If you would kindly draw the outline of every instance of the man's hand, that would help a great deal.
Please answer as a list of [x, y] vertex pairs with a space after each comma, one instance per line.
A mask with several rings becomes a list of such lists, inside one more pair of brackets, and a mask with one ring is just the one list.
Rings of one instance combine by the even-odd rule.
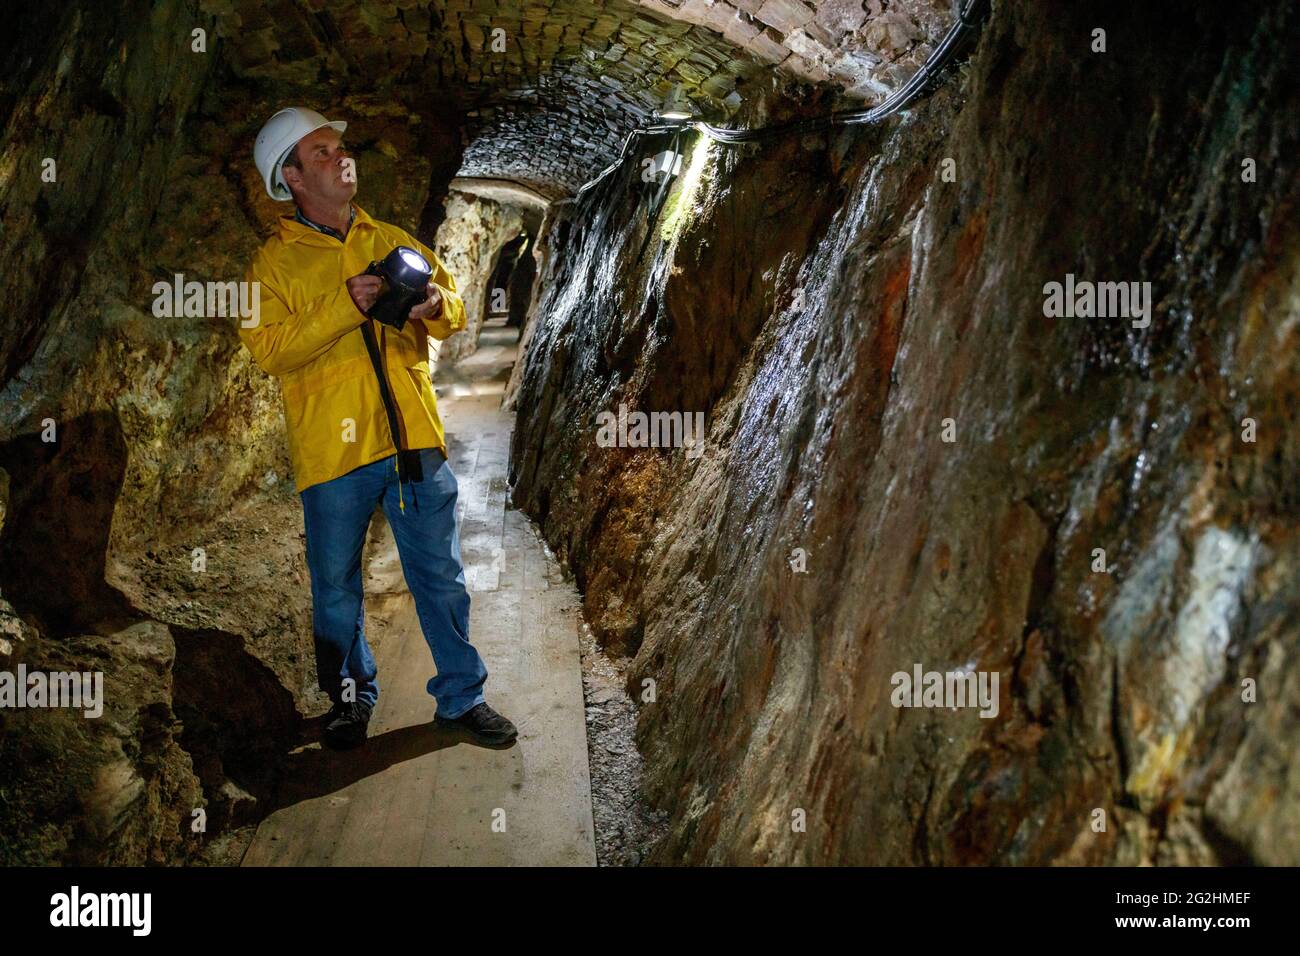
[[364, 314], [374, 305], [382, 289], [382, 281], [379, 276], [361, 274], [345, 280], [348, 290], [357, 308]]
[[442, 315], [443, 309], [443, 303], [440, 289], [431, 282], [428, 286], [429, 296], [424, 302], [418, 304], [411, 309], [408, 315], [408, 319], [415, 320], [434, 321]]

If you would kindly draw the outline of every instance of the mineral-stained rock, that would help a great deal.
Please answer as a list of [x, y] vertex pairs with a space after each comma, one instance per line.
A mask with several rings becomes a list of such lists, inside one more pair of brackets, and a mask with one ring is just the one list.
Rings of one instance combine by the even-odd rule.
[[0, 467], [0, 534], [3, 533], [4, 526], [9, 507], [10, 487], [10, 479], [7, 471]]
[[0, 712], [0, 763], [4, 768], [6, 799], [0, 802], [0, 861], [6, 864], [140, 865], [178, 863], [192, 858], [201, 850], [200, 838], [189, 831], [192, 812], [206, 803], [189, 758], [178, 739], [182, 727], [171, 707], [175, 647], [166, 626], [147, 620], [110, 635], [81, 635], [56, 642], [33, 635], [5, 668], [15, 672], [20, 662], [30, 671], [102, 673], [103, 682], [102, 715], [65, 707], [10, 709]]
[[23, 642], [31, 639], [35, 634], [35, 630], [19, 614], [9, 602], [0, 597], [0, 666], [9, 667]]
[[[1295, 5], [1277, 1], [1248, 19], [1180, 5], [1106, 5], [1110, 53], [1089, 51], [1095, 11], [1066, 3], [997, 4], [969, 67], [906, 117], [880, 127], [734, 149], [711, 145], [693, 196], [662, 221], [638, 265], [649, 199], [629, 173], [614, 178], [559, 222], [517, 402], [513, 492], [584, 587], [588, 620], [609, 648], [635, 654], [628, 687], [655, 686], [638, 722], [650, 797], [671, 816], [659, 863], [1300, 863], [1296, 657], [1300, 638], [1300, 454], [1295, 441], [1300, 259], [1296, 212], [1300, 103], [1284, 74]], [[598, 445], [596, 416], [624, 404], [634, 411], [706, 412], [705, 452]], [[998, 712], [893, 706], [893, 676], [914, 669], [997, 673]], [[1053, 317], [1045, 307], [1045, 285], [1067, 279], [1151, 284], [1150, 316]]]

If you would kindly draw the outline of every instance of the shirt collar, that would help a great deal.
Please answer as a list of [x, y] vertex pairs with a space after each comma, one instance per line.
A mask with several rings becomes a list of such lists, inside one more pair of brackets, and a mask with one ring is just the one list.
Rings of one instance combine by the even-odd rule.
[[[311, 220], [304, 215], [299, 207], [295, 207], [294, 220], [317, 231], [336, 238], [341, 242], [345, 241], [345, 236], [337, 230], [329, 226], [317, 223]], [[349, 232], [356, 219], [356, 206], [349, 204], [350, 213], [349, 220]]]

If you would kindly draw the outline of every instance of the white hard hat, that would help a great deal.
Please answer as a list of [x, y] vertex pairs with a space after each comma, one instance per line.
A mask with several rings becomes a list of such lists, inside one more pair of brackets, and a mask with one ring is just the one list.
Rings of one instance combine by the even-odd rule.
[[254, 146], [254, 159], [269, 196], [277, 200], [290, 200], [292, 196], [281, 175], [281, 167], [290, 150], [305, 136], [327, 125], [343, 134], [348, 124], [342, 121], [328, 121], [320, 114], [308, 108], [293, 107], [280, 110], [269, 119], [257, 136]]

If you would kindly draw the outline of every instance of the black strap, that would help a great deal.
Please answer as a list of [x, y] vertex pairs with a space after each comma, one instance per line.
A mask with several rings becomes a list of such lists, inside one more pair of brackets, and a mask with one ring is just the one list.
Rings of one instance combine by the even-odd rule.
[[372, 320], [368, 320], [360, 326], [371, 361], [377, 377], [382, 401], [384, 405], [390, 433], [397, 456], [397, 468], [400, 482], [419, 482], [423, 480], [422, 469], [418, 450], [403, 449], [400, 440], [400, 430], [395, 403], [391, 394], [388, 381], [383, 372], [378, 343], [375, 338]]

